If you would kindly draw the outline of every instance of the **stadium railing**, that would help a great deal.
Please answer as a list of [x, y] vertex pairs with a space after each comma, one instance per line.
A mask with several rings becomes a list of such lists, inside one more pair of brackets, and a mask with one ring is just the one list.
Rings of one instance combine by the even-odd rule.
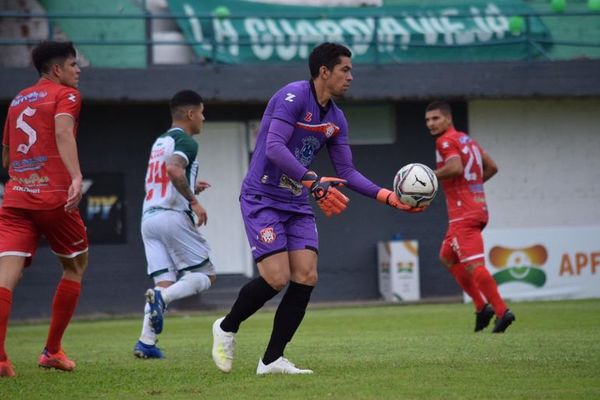
[[[41, 40], [51, 40], [55, 38], [56, 25], [59, 21], [70, 20], [124, 20], [145, 21], [145, 38], [140, 40], [91, 39], [69, 35], [68, 39], [73, 41], [79, 46], [143, 46], [146, 51], [146, 65], [153, 65], [153, 47], [163, 45], [178, 45], [197, 46], [209, 44], [212, 52], [204, 60], [209, 63], [219, 63], [218, 49], [230, 45], [213, 35], [207, 40], [195, 40], [188, 35], [184, 40], [156, 40], [152, 38], [151, 24], [153, 20], [166, 19], [177, 21], [190, 19], [190, 15], [173, 13], [153, 14], [149, 12], [131, 13], [41, 12], [0, 11], [0, 20], [11, 19], [39, 19], [47, 21], [48, 27], [47, 36]], [[582, 48], [587, 50], [571, 58], [585, 58], [600, 59], [600, 36], [591, 35], [598, 41], [582, 40], [563, 40], [552, 32], [547, 35], [534, 32], [532, 28], [539, 18], [558, 18], [564, 21], [579, 18], [593, 18], [600, 19], [600, 11], [581, 12], [545, 13], [539, 12], [523, 14], [505, 15], [510, 18], [510, 30], [517, 30], [511, 38], [481, 42], [449, 45], [445, 44], [418, 42], [391, 44], [413, 49], [433, 49], [488, 48], [497, 46], [524, 45], [526, 50], [521, 60], [526, 61], [533, 61], [537, 59], [551, 60], [556, 59], [547, 49], [548, 46], [558, 46]], [[404, 13], [400, 15], [372, 15], [374, 22], [372, 39], [362, 40], [352, 35], [343, 35], [344, 42], [350, 45], [373, 45], [373, 56], [371, 62], [377, 64], [382, 63], [382, 59], [387, 55], [389, 63], [389, 55], [381, 49], [390, 44], [389, 38], [381, 42], [380, 24], [381, 18], [419, 18], [423, 15]], [[41, 39], [7, 38], [0, 37], [0, 46], [30, 46], [39, 43]], [[268, 16], [272, 18], [284, 18], [292, 21], [296, 18], [318, 20], [324, 18], [323, 13], [309, 17], [289, 15]], [[240, 37], [235, 44], [241, 47], [248, 47], [258, 44], [249, 37]], [[193, 16], [202, 23], [224, 18], [211, 14]], [[232, 15], [225, 18], [234, 21], [253, 16], [251, 15]], [[458, 14], [451, 17], [457, 19], [474, 17], [472, 15]], [[404, 62], [407, 60], [396, 60], [392, 58], [391, 62]], [[289, 39], [283, 38], [284, 44]], [[455, 61], [452, 56], [448, 61]], [[338, 15], [333, 17], [342, 18]]]

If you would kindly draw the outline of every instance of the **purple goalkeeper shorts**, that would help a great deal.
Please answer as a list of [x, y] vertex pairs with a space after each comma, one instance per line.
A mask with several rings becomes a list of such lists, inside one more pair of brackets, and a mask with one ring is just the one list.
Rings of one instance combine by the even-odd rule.
[[318, 252], [318, 234], [314, 216], [310, 204], [305, 203], [293, 204], [278, 201], [261, 195], [243, 194], [240, 198], [242, 217], [244, 221], [246, 232], [254, 260], [259, 262], [269, 256], [282, 252], [306, 249]]

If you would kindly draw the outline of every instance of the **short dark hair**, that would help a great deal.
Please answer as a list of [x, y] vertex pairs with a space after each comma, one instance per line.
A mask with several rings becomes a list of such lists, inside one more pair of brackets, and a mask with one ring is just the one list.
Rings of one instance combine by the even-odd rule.
[[203, 103], [203, 99], [197, 92], [190, 90], [184, 90], [176, 93], [171, 99], [169, 104], [172, 116], [175, 116], [182, 107], [189, 106], [198, 106]]
[[426, 108], [426, 112], [427, 112], [435, 110], [440, 110], [444, 115], [448, 115], [452, 116], [452, 110], [450, 106], [447, 102], [443, 101], [432, 101]]
[[39, 74], [49, 73], [50, 69], [53, 64], [62, 64], [68, 57], [76, 57], [76, 51], [72, 42], [43, 41], [32, 50], [32, 61]]
[[346, 46], [334, 43], [326, 42], [319, 45], [313, 49], [309, 57], [309, 66], [311, 77], [314, 78], [318, 77], [320, 68], [322, 66], [324, 66], [331, 71], [335, 66], [341, 62], [340, 57], [344, 56], [347, 57], [353, 57], [351, 52]]

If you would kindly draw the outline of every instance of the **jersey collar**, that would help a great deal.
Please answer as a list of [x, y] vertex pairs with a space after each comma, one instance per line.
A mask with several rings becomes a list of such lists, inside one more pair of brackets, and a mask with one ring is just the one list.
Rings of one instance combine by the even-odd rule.
[[184, 133], [186, 133], [184, 129], [180, 127], [176, 126], [174, 126], [170, 128], [167, 132], [170, 132], [175, 130], [179, 130], [183, 132]]
[[449, 128], [440, 135], [439, 136], [441, 137], [450, 134], [455, 133], [457, 132], [453, 125], [449, 127]]

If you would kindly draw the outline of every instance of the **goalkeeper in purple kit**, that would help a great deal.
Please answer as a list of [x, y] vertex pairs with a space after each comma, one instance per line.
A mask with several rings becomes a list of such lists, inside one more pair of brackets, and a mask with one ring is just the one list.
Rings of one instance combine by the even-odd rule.
[[[302, 321], [313, 289], [317, 282], [318, 235], [313, 211], [309, 201], [309, 194], [328, 217], [342, 213], [350, 201], [338, 188], [344, 186], [387, 205], [410, 212], [423, 210], [402, 204], [393, 191], [378, 187], [355, 169], [348, 140], [348, 126], [344, 115], [333, 99], [343, 95], [349, 88], [352, 81], [351, 51], [340, 44], [324, 43], [315, 48], [309, 56], [310, 80], [293, 82], [283, 87], [270, 99], [262, 119], [255, 149], [249, 170], [242, 184], [240, 202], [247, 235], [260, 275], [241, 288], [237, 299], [228, 315], [217, 319], [213, 325], [213, 359], [217, 367], [224, 372], [231, 371], [235, 345], [235, 335], [242, 323], [287, 286], [286, 291], [276, 311], [271, 337], [265, 353], [259, 361], [257, 371], [259, 375], [276, 373], [297, 374], [313, 373], [308, 369], [300, 369], [284, 357], [284, 350]], [[308, 168], [318, 153], [325, 145], [338, 177], [323, 177]]]

